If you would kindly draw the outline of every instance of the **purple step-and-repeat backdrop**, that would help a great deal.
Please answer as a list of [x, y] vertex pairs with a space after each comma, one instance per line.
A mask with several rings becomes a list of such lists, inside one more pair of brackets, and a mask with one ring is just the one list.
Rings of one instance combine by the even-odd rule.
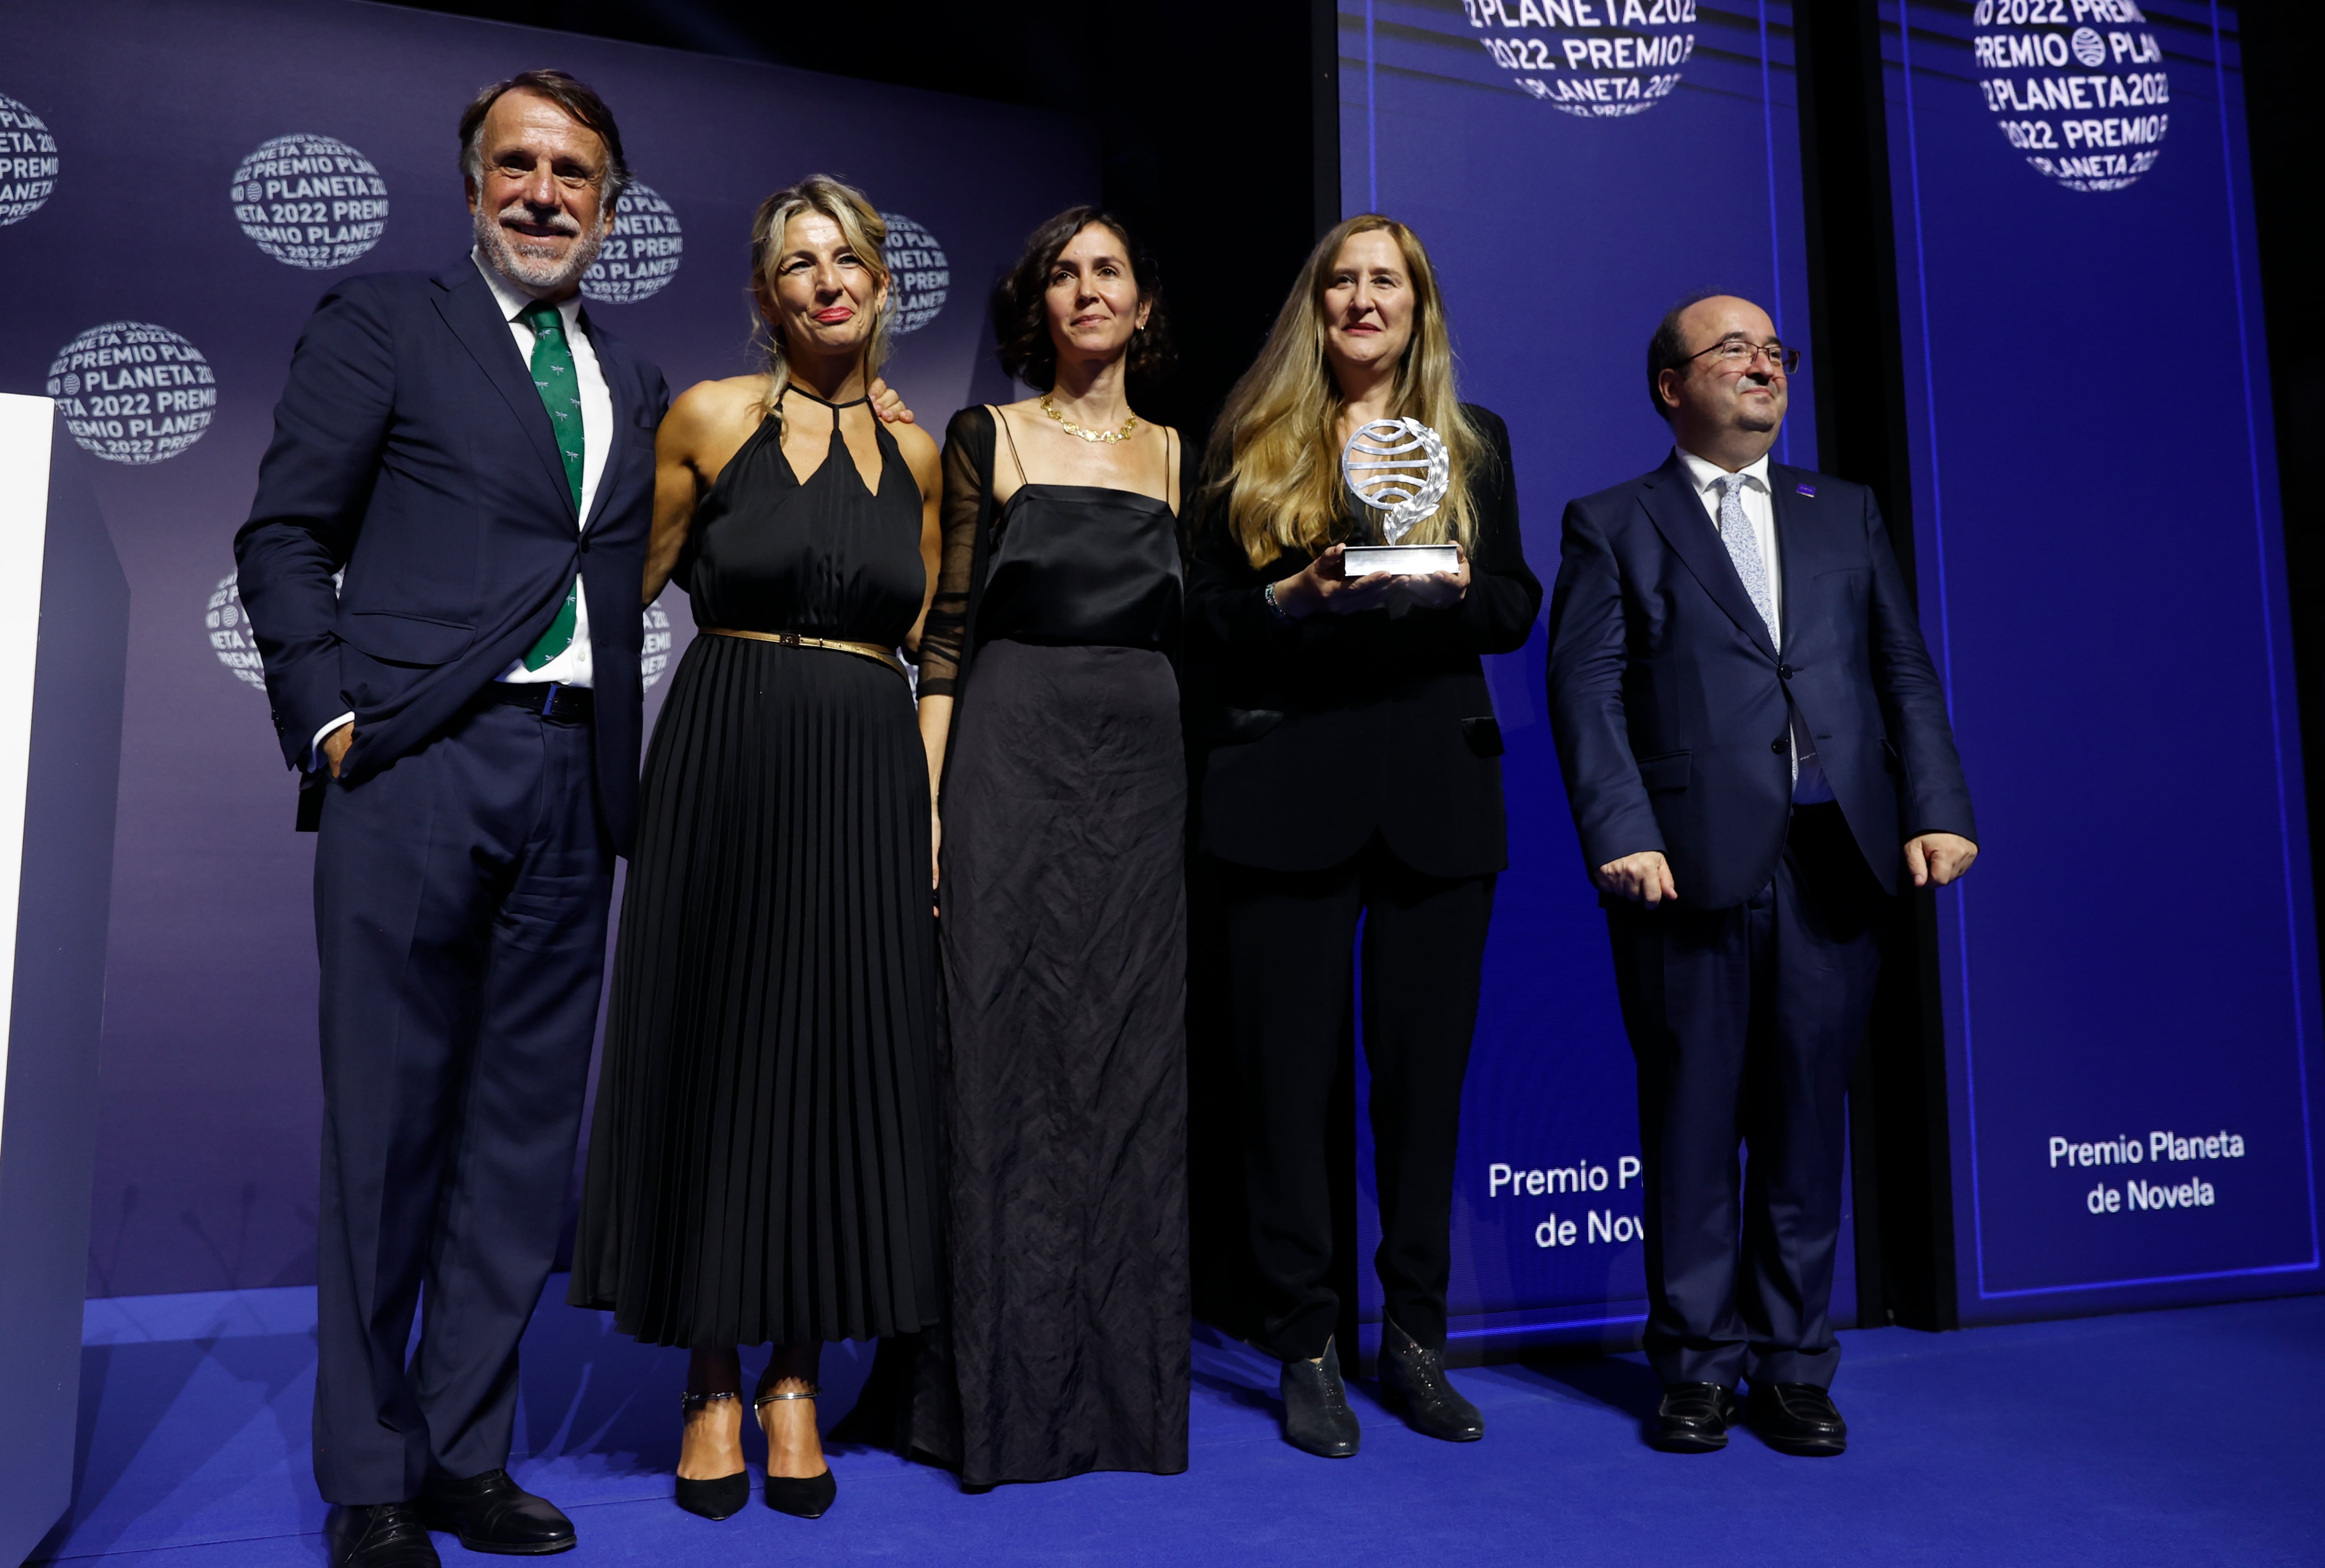
[[[1556, 569], [1562, 504], [1654, 467], [1669, 453], [1670, 433], [1650, 406], [1643, 370], [1646, 340], [1672, 300], [1694, 287], [1722, 287], [1766, 303], [1786, 340], [1808, 345], [1806, 244], [1789, 9], [1674, 0], [1340, 0], [1339, 78], [1342, 210], [1383, 210], [1413, 225], [1431, 248], [1462, 366], [1462, 394], [1502, 413], [1510, 424], [1528, 559], [1547, 584]], [[1450, 1333], [1458, 1345], [1629, 1337], [1645, 1314], [1635, 1078], [1616, 1003], [1604, 918], [1585, 877], [1544, 711], [1542, 630], [1522, 651], [1487, 662], [1503, 735], [1512, 866], [1499, 882], [1456, 1174]], [[1807, 376], [1797, 378], [1778, 459], [1814, 465], [1815, 415]], [[1853, 1216], [1844, 1223], [1834, 1311], [1845, 1324], [1855, 1312]], [[1359, 1130], [1366, 1257], [1375, 1245], [1368, 1131]], [[1366, 1269], [1361, 1318], [1376, 1333], [1379, 1286]]]
[[2317, 951], [2235, 11], [2200, 0], [1888, 0], [1881, 11], [1923, 619], [1950, 694], [1990, 855], [1941, 909], [1959, 1294], [1966, 1322], [2320, 1288], [2314, 1128], [2319, 1064]]
[[[1886, 0], [1883, 10], [1923, 617], [1949, 682], [1990, 853], [1963, 894], [1941, 899], [1961, 1293], [1967, 1320], [2316, 1286], [2317, 969], [2233, 12], [2189, 0]], [[309, 868], [234, 593], [231, 552], [292, 341], [322, 289], [352, 271], [441, 266], [466, 248], [453, 123], [477, 86], [529, 65], [560, 64], [599, 86], [620, 114], [639, 179], [591, 292], [594, 311], [661, 364], [674, 387], [749, 367], [746, 225], [764, 192], [816, 168], [854, 178], [893, 216], [908, 326], [891, 376], [933, 427], [959, 404], [1011, 395], [987, 353], [982, 296], [1034, 222], [1097, 190], [1095, 163], [1054, 118], [968, 100], [338, 0], [17, 0], [0, 19], [0, 389], [60, 396], [76, 422], [134, 595], [90, 1288], [95, 1294], [258, 1286], [310, 1278], [317, 1109]], [[1639, 385], [1643, 339], [1672, 295], [1709, 283], [1772, 302], [1781, 330], [1811, 352], [1789, 8], [1681, 0], [1341, 0], [1343, 207], [1403, 216], [1432, 243], [1472, 395], [1511, 421], [1531, 559], [1550, 574], [1561, 502], [1659, 462], [1668, 442]], [[1513, 869], [1502, 881], [1457, 1183], [1454, 1333], [1475, 1342], [1620, 1333], [1644, 1312], [1632, 1069], [1543, 716], [1540, 640], [1488, 672], [1508, 744]], [[650, 614], [649, 676], [681, 651], [691, 622], [675, 589]], [[1783, 458], [1812, 463], [1815, 427], [1802, 376]]]
[[[292, 343], [323, 290], [353, 272], [441, 268], [468, 248], [455, 122], [477, 88], [524, 68], [554, 64], [592, 82], [616, 110], [637, 180], [588, 290], [591, 311], [661, 366], [673, 388], [750, 369], [746, 227], [765, 193], [815, 170], [850, 178], [890, 216], [904, 330], [889, 376], [934, 431], [960, 404], [1014, 395], [992, 363], [982, 302], [1035, 223], [1098, 190], [1095, 155], [1056, 117], [966, 99], [340, 0], [15, 0], [0, 16], [0, 390], [58, 396], [97, 463], [99, 498], [133, 588], [133, 618], [103, 1064], [104, 1101], [89, 1285], [94, 1295], [248, 1287], [310, 1281], [318, 1116], [310, 839], [292, 832], [292, 780], [281, 765], [234, 587], [231, 536], [245, 514]], [[676, 589], [649, 613], [648, 682], [682, 651], [692, 620]]]
[[[1960, 1306], [1965, 1322], [2319, 1288], [2313, 1127], [2320, 1073], [2316, 948], [2234, 11], [2188, 0], [1885, 0], [1884, 29], [1922, 622], [1949, 686], [1987, 853], [1961, 892], [1940, 895]], [[1689, 287], [1726, 287], [1770, 303], [1783, 336], [1811, 353], [1790, 7], [1677, 0], [1341, 0], [1342, 208], [1403, 216], [1432, 243], [1471, 395], [1510, 419], [1531, 560], [1553, 569], [1561, 504], [1659, 462], [1669, 439], [1642, 394], [1643, 344], [1666, 302]], [[1501, 882], [1456, 1181], [1453, 1334], [1493, 1343], [1621, 1333], [1644, 1313], [1634, 1073], [1542, 712], [1540, 639], [1488, 668], [1508, 747], [1513, 869]], [[1815, 463], [1814, 412], [1801, 376], [1783, 460]], [[1846, 1251], [1836, 1313], [1852, 1308]]]

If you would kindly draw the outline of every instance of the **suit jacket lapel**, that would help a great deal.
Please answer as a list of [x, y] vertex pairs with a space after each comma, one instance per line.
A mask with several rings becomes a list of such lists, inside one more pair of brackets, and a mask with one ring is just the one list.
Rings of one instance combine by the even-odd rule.
[[1768, 626], [1746, 592], [1715, 528], [1694, 491], [1687, 471], [1675, 452], [1663, 466], [1645, 478], [1643, 501], [1649, 516], [1670, 546], [1693, 573], [1711, 598], [1771, 660], [1777, 658]]
[[570, 487], [546, 408], [512, 337], [508, 323], [500, 318], [496, 300], [472, 262], [464, 260], [435, 279], [444, 292], [437, 301], [439, 311], [506, 402], [525, 432], [570, 517], [574, 512]]
[[1796, 645], [1806, 586], [1812, 574], [1812, 542], [1808, 536], [1807, 519], [1802, 515], [1796, 471], [1771, 463], [1769, 472], [1773, 519], [1778, 556], [1780, 610], [1785, 645]]
[[611, 419], [597, 489], [591, 500], [590, 515], [581, 523], [586, 533], [603, 515], [630, 448], [627, 432], [635, 417], [634, 379], [627, 372], [626, 359], [618, 343], [610, 333], [597, 333], [586, 306], [579, 315], [579, 329], [588, 336], [610, 397]]

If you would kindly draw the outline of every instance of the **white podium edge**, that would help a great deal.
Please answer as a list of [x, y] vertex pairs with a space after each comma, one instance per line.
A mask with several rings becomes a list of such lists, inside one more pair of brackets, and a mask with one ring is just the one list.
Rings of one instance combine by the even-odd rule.
[[[21, 905], [24, 832], [40, 636], [39, 594], [43, 579], [53, 442], [57, 425], [52, 399], [0, 394], [0, 474], [40, 475], [40, 486], [0, 484], [0, 585], [21, 585], [32, 594], [32, 613], [0, 617], [0, 999], [14, 997]], [[0, 1129], [5, 1128], [8, 1056], [14, 1025], [13, 1008], [0, 1008]]]

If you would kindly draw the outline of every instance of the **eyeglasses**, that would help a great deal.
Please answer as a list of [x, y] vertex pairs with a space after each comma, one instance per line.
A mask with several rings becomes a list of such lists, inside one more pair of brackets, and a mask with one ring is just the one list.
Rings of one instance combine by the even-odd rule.
[[1796, 370], [1802, 355], [1799, 349], [1774, 341], [1765, 344], [1754, 344], [1737, 338], [1721, 341], [1690, 357], [1690, 360], [1716, 354], [1722, 367], [1740, 371], [1746, 370], [1756, 358], [1765, 356], [1778, 372], [1788, 376]]

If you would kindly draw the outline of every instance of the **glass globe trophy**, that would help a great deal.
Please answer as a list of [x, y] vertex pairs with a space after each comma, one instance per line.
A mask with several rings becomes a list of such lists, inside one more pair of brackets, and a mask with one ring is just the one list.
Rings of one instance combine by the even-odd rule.
[[1354, 500], [1376, 514], [1383, 543], [1347, 546], [1342, 568], [1348, 578], [1379, 574], [1421, 575], [1459, 571], [1459, 553], [1454, 544], [1407, 544], [1400, 543], [1413, 527], [1434, 514], [1449, 487], [1449, 462], [1444, 441], [1436, 431], [1414, 418], [1374, 421], [1360, 427], [1345, 445], [1340, 461], [1344, 482]]

